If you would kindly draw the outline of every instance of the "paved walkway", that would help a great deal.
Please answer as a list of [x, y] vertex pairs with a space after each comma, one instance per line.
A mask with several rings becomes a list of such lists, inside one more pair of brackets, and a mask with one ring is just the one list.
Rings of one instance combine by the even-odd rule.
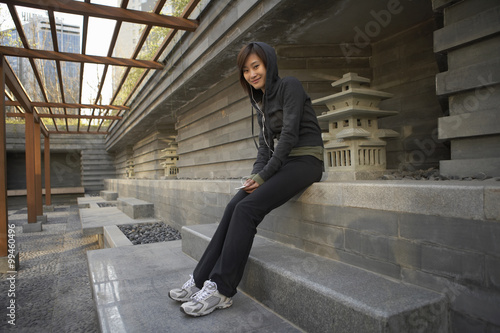
[[[27, 222], [27, 212], [26, 208], [19, 210], [9, 210], [9, 223], [16, 223], [16, 242], [20, 247], [20, 266], [15, 281], [15, 298], [8, 294], [12, 284], [8, 274], [0, 274], [0, 331], [31, 332], [41, 333], [50, 332], [98, 332], [98, 326], [89, 281], [86, 254], [87, 250], [98, 249], [97, 238], [93, 236], [83, 236], [79, 218], [77, 205], [55, 206], [54, 212], [47, 212], [48, 221], [43, 226], [43, 231], [36, 233], [23, 233], [21, 226]], [[8, 323], [7, 307], [13, 298], [15, 302], [15, 327]]]

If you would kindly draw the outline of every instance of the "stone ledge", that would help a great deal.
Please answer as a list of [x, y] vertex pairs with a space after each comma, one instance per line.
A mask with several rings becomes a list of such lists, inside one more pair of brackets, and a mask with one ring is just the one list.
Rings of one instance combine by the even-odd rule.
[[443, 95], [450, 95], [469, 90], [477, 89], [494, 85], [500, 83], [500, 58], [494, 58], [484, 62], [446, 71], [436, 75], [436, 94], [440, 96]]
[[132, 246], [132, 243], [123, 233], [116, 225], [112, 225], [108, 226], [103, 226], [103, 248], [112, 248], [124, 246]]
[[[438, 332], [448, 332], [447, 300], [443, 295], [381, 276], [353, 266], [307, 253], [260, 237], [256, 237], [244, 275], [239, 288], [288, 320], [309, 332], [362, 332], [413, 331], [412, 318], [418, 318], [425, 322], [427, 331]], [[182, 246], [185, 253], [198, 260], [201, 256], [217, 226], [215, 225], [199, 225], [182, 228], [183, 236]], [[433, 312], [433, 316], [426, 315]]]
[[104, 226], [141, 223], [152, 223], [161, 222], [158, 220], [153, 218], [133, 219], [115, 207], [107, 207], [103, 208], [85, 208], [79, 210], [80, 219], [82, 226], [83, 235], [104, 235]]
[[[457, 175], [463, 177], [471, 177], [480, 172], [495, 177], [500, 177], [500, 158], [476, 158], [474, 159], [464, 159], [442, 160], [440, 162], [440, 169], [443, 173]], [[495, 205], [498, 206], [498, 202], [495, 204], [485, 201], [484, 205], [484, 218], [488, 219], [487, 215], [485, 212], [491, 210]], [[498, 185], [490, 183], [484, 187], [485, 191], [489, 190], [491, 184], [491, 188], [500, 188]], [[477, 207], [479, 211], [481, 207]]]
[[500, 32], [500, 25], [497, 24], [500, 19], [500, 6], [490, 9], [442, 28], [434, 32], [434, 52], [444, 52], [462, 45], [494, 34]]
[[117, 192], [109, 191], [100, 191], [100, 195], [104, 200], [109, 201], [116, 201], [118, 197], [118, 193]]
[[499, 182], [487, 181], [380, 181], [338, 182], [334, 183], [324, 182], [314, 184], [297, 197], [297, 201], [309, 204], [365, 208], [377, 210], [461, 218], [478, 219], [486, 219], [485, 210], [490, 209], [485, 202], [485, 192], [487, 188], [500, 188]]
[[117, 207], [123, 212], [133, 219], [145, 218], [154, 217], [154, 204], [135, 198], [126, 197], [124, 198], [118, 198], [117, 203]]
[[[51, 195], [64, 194], [81, 194], [85, 193], [85, 188], [83, 187], [63, 187], [59, 188], [51, 188]], [[25, 189], [20, 189], [16, 190], [8, 190], [7, 193], [8, 196], [23, 196], [27, 195], [27, 190]], [[45, 195], [45, 188], [42, 189], [42, 194]]]
[[442, 140], [478, 136], [482, 136], [496, 134], [500, 134], [500, 113], [496, 110], [486, 110], [482, 111], [474, 111], [476, 112], [438, 118], [438, 139]]
[[[485, 211], [492, 209], [489, 202], [485, 202], [485, 192], [487, 188], [495, 188], [500, 189], [500, 181], [462, 181], [448, 180], [444, 181], [404, 180], [362, 180], [358, 181], [332, 182], [321, 182], [315, 183], [291, 200], [294, 202], [317, 205], [373, 209], [375, 210], [438, 216], [475, 219], [483, 220], [487, 219]], [[106, 187], [116, 189], [119, 193], [121, 189], [129, 191], [136, 187], [138, 183], [145, 187], [150, 187], [159, 200], [164, 200], [165, 196], [157, 195], [161, 193], [174, 193], [179, 190], [183, 193], [192, 191], [194, 196], [201, 195], [205, 198], [208, 194], [215, 195], [234, 195], [234, 188], [241, 185], [239, 180], [150, 180], [108, 179]], [[150, 200], [157, 204], [161, 212], [162, 202], [154, 201], [156, 197], [151, 197]]]

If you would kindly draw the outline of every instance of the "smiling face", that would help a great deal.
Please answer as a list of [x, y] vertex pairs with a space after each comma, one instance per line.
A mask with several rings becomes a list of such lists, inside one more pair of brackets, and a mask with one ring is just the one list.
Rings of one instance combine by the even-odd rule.
[[246, 81], [255, 89], [265, 91], [266, 73], [266, 68], [261, 58], [254, 53], [250, 53], [246, 59], [244, 65], [242, 69], [243, 71], [243, 75]]

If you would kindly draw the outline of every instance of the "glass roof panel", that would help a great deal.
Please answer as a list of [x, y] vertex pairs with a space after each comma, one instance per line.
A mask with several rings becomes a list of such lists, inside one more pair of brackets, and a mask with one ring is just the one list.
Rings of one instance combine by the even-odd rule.
[[61, 102], [61, 97], [60, 86], [58, 77], [57, 72], [56, 61], [53, 60], [35, 59], [35, 62], [42, 80], [46, 93], [48, 102]]
[[171, 29], [167, 28], [157, 27], [153, 27], [150, 32], [137, 58], [143, 60], [149, 60], [153, 59], [158, 49], [161, 45], [167, 36]]
[[113, 57], [124, 58], [131, 58], [133, 55], [138, 43], [143, 30], [146, 26], [145, 25], [129, 23], [130, 22], [123, 22], [121, 26], [113, 53]]
[[68, 62], [60, 61], [61, 71], [65, 74], [62, 75], [64, 91], [64, 101], [67, 103], [79, 103], [80, 91], [79, 87], [80, 81], [80, 64], [75, 62]]
[[120, 7], [121, 3], [121, 1], [117, 0], [91, 0], [92, 5], [93, 4], [97, 4], [104, 5], [112, 7]]
[[115, 20], [104, 19], [91, 17], [89, 19], [87, 39], [86, 48], [86, 54], [100, 56], [107, 56], [113, 32], [116, 24]]
[[25, 58], [17, 57], [6, 57], [8, 63], [11, 67], [14, 73], [19, 80], [21, 85], [24, 89], [30, 100], [37, 100], [38, 96], [42, 93], [34, 76], [32, 68], [30, 64], [29, 59]]
[[22, 25], [24, 34], [28, 42], [30, 48], [33, 49], [53, 51], [53, 44], [51, 30], [47, 11], [43, 10], [19, 6], [15, 6], [17, 13]]
[[83, 24], [83, 16], [56, 12], [54, 12], [54, 17], [55, 15], [59, 51], [62, 52], [77, 53], [81, 53], [81, 31]]
[[99, 83], [101, 79], [104, 68], [104, 65], [98, 64], [86, 64], [84, 68], [83, 79], [84, 85], [82, 88], [82, 104], [95, 104], [98, 91], [99, 91]]
[[15, 29], [15, 25], [8, 8], [6, 4], [2, 3], [0, 5], [0, 45], [5, 46], [17, 47], [21, 47], [22, 45], [20, 38]]

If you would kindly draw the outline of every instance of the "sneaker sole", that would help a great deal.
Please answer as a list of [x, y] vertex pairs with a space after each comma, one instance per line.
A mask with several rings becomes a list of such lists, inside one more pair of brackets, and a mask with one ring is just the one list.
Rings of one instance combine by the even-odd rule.
[[206, 315], [210, 314], [216, 310], [220, 309], [224, 309], [228, 308], [232, 306], [232, 302], [229, 304], [227, 304], [219, 306], [212, 308], [209, 312], [192, 314], [185, 312], [185, 310], [181, 307], [180, 306], [180, 311], [185, 314], [189, 316], [196, 317], [206, 316]]
[[179, 302], [184, 303], [192, 299], [190, 298], [181, 298], [183, 299], [179, 298], [176, 298], [172, 297], [169, 293], [168, 297], [169, 295], [169, 298], [175, 301]]

